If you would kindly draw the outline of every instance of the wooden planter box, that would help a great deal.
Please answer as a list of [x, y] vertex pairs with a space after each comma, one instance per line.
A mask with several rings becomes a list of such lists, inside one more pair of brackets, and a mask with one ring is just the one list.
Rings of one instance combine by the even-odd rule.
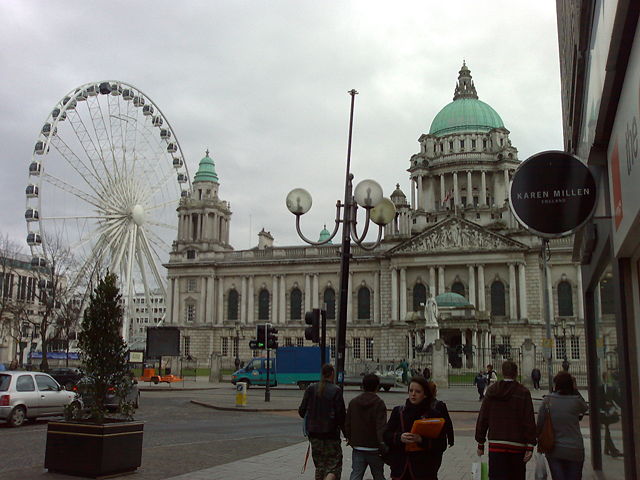
[[96, 424], [78, 421], [70, 421], [52, 422], [48, 423], [45, 459], [45, 468], [52, 472], [95, 478], [99, 477], [116, 475], [134, 471], [141, 465], [143, 434], [143, 422], [110, 420], [108, 423]]

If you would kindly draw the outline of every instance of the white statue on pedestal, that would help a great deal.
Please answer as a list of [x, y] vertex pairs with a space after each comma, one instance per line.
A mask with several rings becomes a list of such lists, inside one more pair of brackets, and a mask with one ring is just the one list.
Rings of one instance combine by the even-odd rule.
[[428, 346], [434, 343], [439, 337], [439, 325], [437, 320], [438, 314], [438, 307], [435, 298], [430, 295], [425, 304], [425, 341], [421, 350], [426, 351]]

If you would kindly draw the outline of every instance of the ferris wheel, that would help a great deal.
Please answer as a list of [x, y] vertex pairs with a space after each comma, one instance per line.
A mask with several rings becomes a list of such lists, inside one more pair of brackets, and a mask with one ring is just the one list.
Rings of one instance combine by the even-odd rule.
[[[177, 207], [181, 197], [189, 196], [191, 189], [190, 177], [179, 142], [167, 119], [153, 101], [138, 88], [120, 81], [104, 81], [88, 83], [72, 90], [55, 105], [38, 134], [28, 172], [25, 217], [28, 229], [27, 242], [31, 250], [33, 266], [45, 267], [50, 265], [53, 243], [65, 245], [73, 255], [76, 267], [70, 282], [82, 282], [97, 265], [106, 266], [119, 277], [121, 290], [131, 312], [133, 296], [144, 294], [148, 300], [150, 295], [165, 295], [163, 262], [167, 262], [170, 249], [177, 232]], [[122, 335], [128, 340], [127, 314]]]

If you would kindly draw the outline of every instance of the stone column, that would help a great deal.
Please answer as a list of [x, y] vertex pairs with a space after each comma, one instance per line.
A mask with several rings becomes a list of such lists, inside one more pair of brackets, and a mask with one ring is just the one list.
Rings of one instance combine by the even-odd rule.
[[524, 319], [528, 318], [528, 313], [526, 291], [526, 279], [525, 264], [521, 262], [518, 266], [519, 274], [519, 294], [520, 312], [520, 318]]
[[577, 297], [578, 301], [578, 314], [577, 316], [579, 321], [582, 321], [584, 318], [584, 306], [583, 287], [581, 271], [581, 265], [576, 265], [576, 281], [578, 293]]
[[305, 288], [304, 292], [305, 304], [305, 312], [306, 312], [310, 311], [312, 307], [311, 308], [312, 303], [311, 301], [312, 297], [310, 275], [306, 274], [305, 275]]
[[437, 294], [440, 294], [445, 293], [445, 269], [443, 266], [439, 266], [438, 269], [438, 290]]
[[477, 371], [478, 369], [480, 341], [479, 330], [473, 330], [471, 339], [472, 343], [472, 352], [473, 366]]
[[435, 298], [437, 290], [436, 282], [435, 267], [430, 265], [429, 270], [429, 293]]
[[488, 202], [487, 202], [486, 181], [486, 176], [485, 171], [481, 171], [481, 189], [479, 201], [481, 206], [486, 206]]
[[353, 295], [353, 272], [349, 272], [348, 283], [348, 287], [347, 292], [348, 290], [347, 309], [347, 323], [351, 323], [353, 316], [353, 301], [352, 303]]
[[417, 208], [418, 210], [422, 209], [426, 210], [424, 202], [423, 181], [422, 175], [417, 178]]
[[509, 263], [509, 283], [510, 315], [510, 320], [515, 320], [517, 317], [517, 292], [516, 281], [515, 266], [513, 263]]
[[[529, 388], [532, 388], [531, 372], [535, 366], [535, 348], [531, 340], [532, 339], [527, 338], [524, 342], [521, 349], [522, 353], [522, 383]], [[545, 376], [543, 373], [542, 377], [544, 380]]]
[[178, 324], [182, 323], [181, 319], [180, 300], [180, 278], [174, 278], [174, 285], [172, 299], [173, 303], [172, 312], [172, 321], [174, 324]]
[[404, 267], [400, 269], [400, 287], [399, 291], [400, 309], [400, 320], [405, 320], [407, 313], [407, 293], [406, 272], [406, 268]]
[[172, 323], [173, 311], [173, 294], [174, 284], [175, 280], [172, 278], [168, 278], [168, 284], [166, 301], [165, 318], [167, 323]]
[[209, 305], [207, 309], [207, 315], [211, 318], [209, 318], [207, 323], [216, 324], [216, 310], [217, 302], [215, 298], [215, 276], [211, 275], [208, 280], [208, 293], [207, 297]]
[[279, 299], [278, 292], [278, 280], [279, 280], [277, 275], [273, 275], [272, 278], [271, 306], [271, 312], [270, 319], [271, 323], [276, 324], [278, 323], [278, 297]]
[[472, 173], [469, 169], [469, 171], [467, 171], [467, 204], [469, 205], [473, 205], [473, 192], [472, 177]]
[[280, 275], [279, 296], [279, 323], [282, 324], [288, 323], [286, 321], [286, 292], [285, 279], [285, 275]]
[[503, 171], [504, 177], [504, 197], [501, 201], [501, 205], [505, 202], [508, 197], [509, 193], [509, 173], [508, 169], [505, 168]]
[[476, 295], [475, 269], [473, 265], [468, 265], [468, 271], [469, 283], [468, 281], [469, 289], [469, 301], [477, 310]]
[[240, 324], [247, 324], [247, 304], [248, 300], [247, 287], [247, 278], [243, 275], [241, 282], [241, 286], [240, 309]]
[[391, 316], [390, 321], [397, 320], [398, 318], [398, 275], [397, 270], [394, 266], [391, 269]]
[[224, 281], [222, 277], [218, 277], [217, 282], [218, 283], [217, 288], [218, 297], [217, 306], [218, 315], [216, 321], [216, 325], [222, 325], [224, 318]]
[[[466, 329], [460, 329], [461, 339], [461, 344], [464, 348], [468, 343], [467, 337], [466, 334]], [[466, 369], [468, 365], [467, 356], [463, 348], [462, 358], [461, 356], [462, 362], [462, 368]]]
[[248, 313], [248, 324], [252, 325], [255, 323], [254, 290], [254, 284], [255, 280], [253, 276], [248, 276], [248, 301], [247, 305]]
[[478, 308], [481, 312], [486, 310], [485, 299], [485, 284], [484, 271], [484, 267], [481, 263], [478, 267]]
[[411, 189], [411, 207], [412, 209], [416, 209], [416, 185], [415, 180], [413, 177], [410, 181]]
[[457, 172], [453, 172], [453, 179], [454, 199], [454, 205], [457, 206], [460, 204], [460, 199], [458, 181], [458, 177]]
[[446, 192], [445, 189], [445, 175], [441, 173], [440, 178], [440, 203], [441, 207], [444, 204]]
[[312, 308], [317, 309], [315, 308], [319, 308], [319, 277], [318, 273], [313, 275], [312, 288]]
[[[206, 294], [206, 277], [202, 276], [200, 280], [200, 284], [199, 299], [197, 309], [196, 323], [204, 323], [205, 316]], [[151, 310], [151, 306], [149, 306], [149, 310]]]
[[381, 306], [380, 287], [380, 275], [378, 271], [374, 271], [374, 305], [373, 320], [374, 324], [381, 324], [381, 314], [380, 310]]

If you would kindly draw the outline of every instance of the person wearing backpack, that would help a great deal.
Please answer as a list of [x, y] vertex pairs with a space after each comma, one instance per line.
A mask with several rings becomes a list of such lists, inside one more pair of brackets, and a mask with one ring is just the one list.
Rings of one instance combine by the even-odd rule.
[[344, 430], [344, 425], [346, 413], [342, 390], [334, 382], [335, 370], [333, 366], [325, 363], [322, 367], [320, 381], [309, 386], [306, 390], [298, 410], [299, 416], [305, 419], [305, 427], [311, 446], [312, 457], [315, 465], [315, 480], [340, 480], [342, 468], [342, 449], [340, 439], [340, 432]]
[[[392, 480], [437, 480], [438, 471], [442, 462], [443, 453], [447, 447], [447, 439], [450, 447], [453, 445], [453, 427], [446, 406], [443, 402], [439, 402], [435, 399], [433, 386], [420, 375], [412, 378], [409, 384], [409, 395], [404, 405], [395, 407], [392, 412], [384, 431], [383, 437], [390, 451], [388, 455]], [[445, 422], [444, 426], [436, 438], [429, 438], [411, 432], [415, 421], [429, 418], [444, 418]]]
[[379, 454], [384, 450], [383, 433], [387, 420], [386, 404], [376, 393], [379, 387], [380, 381], [378, 376], [374, 374], [368, 374], [363, 377], [362, 386], [364, 392], [351, 400], [347, 409], [344, 432], [349, 445], [353, 448], [352, 457], [352, 472], [349, 480], [362, 480], [368, 465], [374, 480], [384, 480], [384, 463]]

